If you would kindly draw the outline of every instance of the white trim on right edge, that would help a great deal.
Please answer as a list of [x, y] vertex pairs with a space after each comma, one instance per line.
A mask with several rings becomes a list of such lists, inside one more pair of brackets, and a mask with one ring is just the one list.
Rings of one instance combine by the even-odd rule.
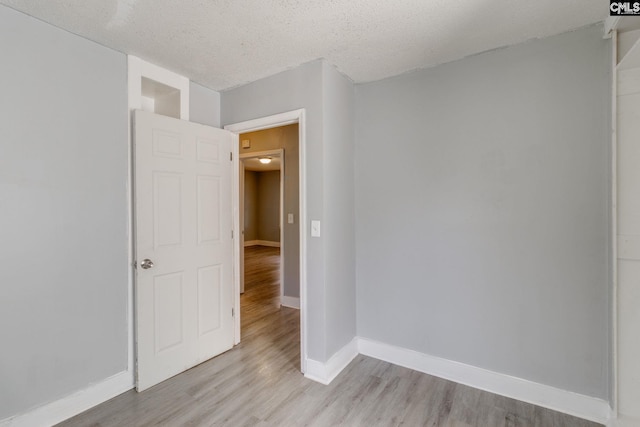
[[610, 357], [612, 381], [611, 389], [612, 413], [614, 417], [618, 415], [618, 334], [618, 228], [617, 220], [618, 216], [617, 205], [618, 179], [617, 165], [618, 161], [617, 146], [617, 126], [618, 76], [617, 69], [618, 47], [618, 33], [615, 27], [608, 32], [612, 40], [611, 45], [612, 49], [611, 54], [611, 114], [610, 169], [610, 210], [609, 215], [611, 246], [609, 257], [612, 290], [610, 306], [611, 312], [610, 316], [611, 326], [611, 348]]
[[611, 409], [606, 401], [522, 379], [418, 352], [364, 338], [357, 338], [358, 352], [364, 355], [462, 384], [547, 408], [603, 424], [607, 424], [611, 416]]

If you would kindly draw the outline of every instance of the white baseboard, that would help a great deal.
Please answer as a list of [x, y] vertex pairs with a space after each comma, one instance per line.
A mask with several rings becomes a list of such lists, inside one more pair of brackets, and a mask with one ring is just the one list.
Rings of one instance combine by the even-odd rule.
[[5, 427], [27, 427], [50, 426], [56, 424], [74, 416], [133, 388], [133, 374], [129, 371], [124, 371], [97, 383], [92, 385], [87, 388], [74, 393], [61, 399], [37, 408], [24, 414], [16, 415], [0, 421], [0, 426]]
[[325, 363], [310, 359], [306, 359], [306, 368], [305, 377], [320, 383], [327, 385], [331, 383], [337, 376], [358, 354], [358, 341], [357, 337], [350, 342], [337, 352]]
[[[515, 377], [452, 361], [364, 338], [356, 337], [337, 352], [325, 363], [307, 358], [305, 377], [326, 385], [330, 384], [338, 375], [357, 355], [361, 354], [421, 372], [494, 393], [614, 427], [628, 427], [640, 425], [637, 421], [623, 417], [612, 419], [609, 404], [604, 400], [567, 391]], [[132, 372], [124, 371], [59, 400], [37, 408], [29, 412], [11, 417], [0, 421], [0, 427], [26, 427], [49, 426], [61, 422], [133, 388], [134, 384]], [[284, 297], [299, 300], [292, 297]]]
[[599, 423], [607, 424], [611, 415], [611, 410], [608, 403], [604, 400], [564, 390], [457, 362], [432, 356], [403, 348], [363, 338], [358, 338], [358, 353], [462, 384], [547, 408]]
[[252, 240], [250, 241], [245, 241], [244, 243], [244, 247], [255, 246], [279, 247], [281, 246], [280, 242], [269, 241], [261, 240]]
[[281, 296], [281, 305], [287, 307], [298, 309], [300, 309], [300, 299], [297, 297]]

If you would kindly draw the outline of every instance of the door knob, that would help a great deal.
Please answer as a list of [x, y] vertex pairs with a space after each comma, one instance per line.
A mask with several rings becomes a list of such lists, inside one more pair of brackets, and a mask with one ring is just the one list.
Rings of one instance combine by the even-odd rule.
[[149, 269], [153, 267], [154, 265], [154, 263], [149, 259], [144, 259], [141, 263], [140, 265], [142, 269]]

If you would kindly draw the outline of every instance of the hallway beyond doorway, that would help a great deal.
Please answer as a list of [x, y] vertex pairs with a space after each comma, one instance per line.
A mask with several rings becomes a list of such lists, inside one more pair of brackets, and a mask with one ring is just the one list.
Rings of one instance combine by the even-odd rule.
[[247, 338], [249, 333], [262, 333], [258, 330], [252, 330], [252, 325], [280, 309], [280, 248], [261, 246], [247, 246], [244, 253], [245, 261], [245, 293], [241, 295], [241, 335], [243, 340]]

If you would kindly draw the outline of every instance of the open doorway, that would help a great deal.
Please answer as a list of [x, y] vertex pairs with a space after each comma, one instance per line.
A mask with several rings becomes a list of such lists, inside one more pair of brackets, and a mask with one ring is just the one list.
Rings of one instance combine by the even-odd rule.
[[[239, 134], [240, 180], [240, 206], [241, 252], [254, 246], [280, 247], [280, 269], [279, 273], [280, 295], [279, 305], [300, 309], [300, 274], [299, 175], [299, 125], [296, 123], [287, 125]], [[241, 264], [240, 271], [240, 287], [243, 292], [243, 278], [247, 279], [245, 269]], [[241, 263], [245, 260], [242, 252], [240, 258]]]
[[[278, 149], [257, 152], [241, 153], [240, 158], [239, 212], [241, 228], [240, 237], [240, 293], [244, 295], [247, 282], [250, 267], [254, 270], [258, 267], [246, 262], [246, 258], [257, 253], [268, 253], [277, 255], [276, 282], [279, 286], [277, 298], [277, 305], [281, 304], [281, 298], [284, 294], [282, 273], [284, 269], [284, 229], [283, 224], [284, 198], [284, 149]], [[272, 248], [269, 252], [260, 248]], [[255, 257], [250, 258], [255, 262]], [[245, 143], [250, 140], [244, 139]]]
[[[264, 322], [265, 318], [274, 311], [280, 309], [283, 292], [284, 248], [283, 208], [284, 204], [284, 149], [280, 149], [246, 153], [240, 154], [240, 180], [239, 209], [241, 229], [240, 238], [240, 291], [241, 329], [244, 335], [253, 329], [256, 322]], [[241, 135], [240, 139], [246, 145], [251, 145], [246, 135]], [[271, 135], [259, 135], [255, 137], [263, 141]]]
[[298, 137], [299, 129], [297, 123], [278, 127], [239, 134], [239, 211], [241, 232], [240, 237], [240, 258], [241, 327], [244, 332], [246, 326], [274, 310], [283, 307], [299, 309], [300, 272], [299, 263], [299, 168]]
[[[282, 240], [281, 247], [284, 263], [282, 270], [282, 290], [279, 312], [292, 314], [290, 321], [294, 321], [298, 324], [295, 342], [297, 347], [299, 342], [300, 370], [304, 373], [306, 369], [307, 346], [306, 319], [306, 255], [307, 241], [305, 233], [305, 224], [307, 223], [305, 187], [306, 180], [305, 155], [305, 110], [301, 109], [266, 117], [228, 125], [224, 128], [238, 134], [238, 144], [235, 151], [237, 160], [236, 199], [234, 203], [236, 210], [234, 229], [241, 231], [244, 225], [240, 223], [240, 159], [248, 154], [279, 149], [283, 149], [282, 160], [285, 165], [283, 176]], [[236, 318], [236, 327], [235, 339], [237, 345], [245, 334], [241, 330], [242, 311], [240, 305], [240, 279], [244, 273], [240, 268], [241, 256], [240, 239], [236, 239], [234, 263], [236, 294], [236, 313], [241, 313]], [[267, 138], [263, 141], [258, 136], [271, 134], [271, 138]], [[260, 131], [271, 131], [264, 134]]]

